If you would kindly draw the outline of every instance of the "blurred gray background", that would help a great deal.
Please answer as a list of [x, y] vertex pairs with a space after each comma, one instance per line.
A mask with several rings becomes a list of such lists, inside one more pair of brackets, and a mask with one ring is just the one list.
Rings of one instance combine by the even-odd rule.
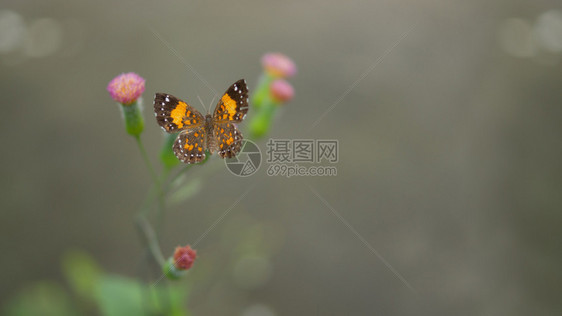
[[[161, 246], [167, 256], [176, 246], [195, 242], [246, 190], [253, 188], [196, 247], [200, 256], [192, 272], [189, 306], [194, 315], [552, 315], [562, 313], [561, 191], [562, 13], [559, 1], [269, 1], [23, 1], [7, 0], [0, 5], [1, 182], [0, 186], [1, 304], [27, 286], [43, 279], [64, 283], [60, 266], [61, 255], [70, 248], [90, 252], [107, 272], [132, 276], [142, 251], [132, 220], [151, 181], [132, 138], [125, 134], [119, 110], [104, 88], [120, 72], [134, 71], [146, 78], [145, 107], [146, 129], [142, 136], [154, 164], [163, 138], [151, 112], [151, 97], [157, 90], [177, 95], [203, 111], [197, 96], [208, 106], [214, 94], [181, 59], [193, 67], [219, 93], [239, 78], [246, 78], [252, 91], [261, 72], [260, 59], [265, 52], [283, 52], [295, 60], [299, 73], [290, 80], [297, 92], [293, 101], [282, 109], [268, 137], [290, 139], [307, 138], [340, 140], [340, 159], [337, 177], [267, 177], [264, 167], [251, 178], [234, 177], [217, 158], [187, 174], [201, 178], [201, 192], [168, 210]], [[343, 223], [308, 187], [312, 187], [350, 226]], [[353, 88], [331, 111], [326, 112], [353, 84]], [[177, 53], [172, 52], [155, 34], [159, 34]], [[366, 72], [382, 56], [386, 56], [372, 71]], [[409, 30], [406, 38], [385, 54]], [[313, 129], [309, 127], [322, 115], [322, 119]], [[412, 289], [392, 271], [398, 272]], [[266, 139], [258, 142], [263, 151]]]

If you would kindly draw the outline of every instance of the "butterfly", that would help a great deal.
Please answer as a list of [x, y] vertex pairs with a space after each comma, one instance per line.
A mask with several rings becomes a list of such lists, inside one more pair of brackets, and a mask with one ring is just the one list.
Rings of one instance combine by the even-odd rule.
[[179, 133], [173, 145], [173, 150], [177, 158], [181, 161], [188, 164], [199, 163], [205, 159], [207, 150], [211, 154], [216, 151], [221, 158], [232, 158], [240, 151], [243, 137], [236, 125], [244, 119], [248, 110], [248, 89], [245, 79], [240, 79], [229, 87], [219, 101], [212, 114], [203, 115], [185, 102], [169, 94], [161, 93], [156, 93], [154, 99], [154, 110], [157, 122], [168, 133]]

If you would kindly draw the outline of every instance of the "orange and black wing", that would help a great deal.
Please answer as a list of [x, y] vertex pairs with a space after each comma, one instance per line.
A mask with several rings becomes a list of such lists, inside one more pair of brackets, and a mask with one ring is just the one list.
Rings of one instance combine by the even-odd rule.
[[240, 122], [244, 119], [248, 110], [248, 90], [246, 82], [244, 79], [240, 79], [228, 88], [227, 90], [221, 98], [218, 103], [213, 114], [213, 120], [215, 123]]
[[234, 123], [227, 122], [227, 123], [214, 124], [213, 129], [214, 136], [216, 141], [216, 149], [221, 158], [231, 158], [237, 155], [241, 148], [243, 136], [242, 135]]
[[205, 141], [206, 139], [205, 130], [203, 126], [199, 127], [191, 128], [188, 130], [180, 132], [174, 143], [173, 147], [173, 151], [177, 158], [182, 162], [190, 164], [194, 163], [198, 163], [205, 159]]
[[154, 110], [157, 122], [166, 132], [171, 133], [187, 129], [203, 126], [205, 121], [203, 116], [195, 109], [183, 101], [171, 95], [162, 93], [156, 93], [154, 99]]
[[213, 114], [213, 135], [215, 142], [215, 149], [222, 158], [232, 158], [241, 150], [243, 136], [238, 129], [235, 123], [240, 122], [244, 119], [248, 110], [248, 88], [245, 80], [241, 79], [230, 86], [219, 101]]

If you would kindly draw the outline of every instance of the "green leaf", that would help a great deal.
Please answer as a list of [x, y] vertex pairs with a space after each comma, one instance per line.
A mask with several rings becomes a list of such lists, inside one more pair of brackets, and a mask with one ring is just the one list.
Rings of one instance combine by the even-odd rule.
[[4, 309], [3, 314], [13, 316], [41, 315], [48, 316], [54, 316], [77, 315], [79, 314], [72, 302], [67, 292], [59, 285], [50, 281], [42, 281], [24, 289], [8, 302]]
[[174, 286], [164, 283], [167, 281], [162, 281], [157, 285], [146, 285], [135, 280], [119, 276], [106, 276], [101, 278], [97, 290], [98, 303], [102, 315], [108, 316], [149, 315], [160, 315], [187, 316], [188, 312], [185, 306], [187, 300], [188, 290], [185, 286]]
[[179, 164], [180, 162], [173, 152], [172, 148], [178, 133], [171, 134], [166, 134], [160, 153], [160, 159], [162, 163], [165, 167], [169, 169]]
[[143, 299], [143, 297], [149, 294], [142, 288], [138, 282], [124, 277], [116, 276], [104, 276], [99, 281], [96, 291], [96, 296], [101, 314], [108, 316], [146, 315], [148, 310], [150, 310], [144, 307], [150, 304], [149, 300]]
[[200, 192], [202, 186], [202, 182], [200, 178], [193, 178], [187, 184], [183, 185], [170, 196], [170, 204], [175, 205], [184, 202], [195, 195]]
[[184, 285], [179, 285], [175, 286], [171, 285], [167, 288], [160, 288], [160, 290], [168, 295], [169, 303], [169, 309], [167, 315], [174, 316], [186, 316], [190, 315], [186, 307], [187, 299], [189, 292], [189, 288]]
[[86, 300], [93, 301], [95, 300], [95, 288], [102, 273], [101, 269], [91, 256], [86, 252], [78, 250], [67, 251], [63, 256], [62, 261], [62, 269], [65, 277], [73, 291], [80, 297]]

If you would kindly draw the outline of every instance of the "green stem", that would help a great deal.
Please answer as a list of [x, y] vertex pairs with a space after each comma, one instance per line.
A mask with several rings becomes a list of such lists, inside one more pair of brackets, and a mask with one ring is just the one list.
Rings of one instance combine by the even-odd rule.
[[139, 209], [138, 214], [140, 214], [144, 216], [148, 216], [149, 211], [153, 201], [156, 194], [155, 190], [153, 186], [155, 185], [151, 186], [145, 197], [143, 202], [140, 208]]
[[255, 115], [248, 124], [248, 126], [250, 133], [250, 137], [255, 140], [264, 136], [268, 133], [273, 121], [274, 115], [278, 108], [278, 106], [268, 95], [263, 101], [263, 103], [261, 107]]
[[165, 264], [166, 261], [160, 249], [156, 235], [156, 234], [144, 216], [139, 214], [137, 217], [135, 222], [138, 229], [142, 236], [144, 241], [151, 253], [157, 264], [161, 267]]
[[254, 95], [252, 97], [251, 103], [256, 110], [261, 108], [266, 100], [270, 93], [269, 88], [274, 79], [275, 78], [264, 72], [260, 77], [257, 84]]
[[129, 105], [125, 105], [121, 104], [121, 108], [123, 115], [126, 129], [127, 133], [135, 137], [139, 137], [142, 132], [144, 128], [144, 120], [142, 114], [141, 106], [141, 102], [140, 98], [133, 103]]
[[140, 151], [146, 166], [149, 171], [152, 180], [156, 187], [158, 194], [159, 212], [164, 212], [165, 207], [164, 202], [164, 193], [162, 189], [161, 182], [158, 178], [151, 163], [150, 162], [149, 158], [140, 138], [140, 136], [136, 136], [135, 138]]
[[[156, 192], [158, 203], [157, 215], [158, 221], [157, 228], [157, 232], [161, 231], [165, 210], [164, 196], [164, 192], [161, 185], [162, 181], [158, 178], [149, 158], [144, 146], [140, 138], [140, 136], [136, 136], [135, 138], [140, 151], [146, 166], [149, 171], [151, 177], [157, 192]], [[150, 249], [152, 254], [157, 261], [160, 261], [156, 254], [153, 250], [154, 245], [150, 244], [155, 242], [150, 239], [145, 239], [147, 247]], [[144, 208], [144, 206], [138, 214], [144, 219], [144, 215], [148, 213], [149, 208]], [[151, 190], [149, 194], [145, 200], [145, 205], [149, 205], [152, 198]], [[143, 222], [146, 227], [150, 228], [150, 231], [153, 232], [153, 231], [148, 222], [145, 219]], [[154, 237], [154, 240], [156, 240], [156, 233], [153, 233]], [[168, 174], [165, 172], [164, 176]], [[157, 247], [157, 241], [155, 241], [156, 245]]]
[[148, 169], [153, 181], [156, 185], [159, 190], [161, 191], [160, 181], [159, 180], [154, 169], [151, 164], [146, 151], [139, 136], [135, 136], [136, 141], [144, 161], [147, 168]]
[[[140, 207], [138, 213], [143, 215], [147, 217], [150, 210], [150, 206], [151, 206], [157, 194], [154, 183], [149, 189], [145, 197], [143, 202]], [[168, 176], [171, 170], [167, 168], [166, 167], [162, 173], [159, 180], [163, 188], [163, 192], [168, 192], [168, 191], [164, 183]], [[164, 199], [167, 194], [165, 193], [164, 194]]]

